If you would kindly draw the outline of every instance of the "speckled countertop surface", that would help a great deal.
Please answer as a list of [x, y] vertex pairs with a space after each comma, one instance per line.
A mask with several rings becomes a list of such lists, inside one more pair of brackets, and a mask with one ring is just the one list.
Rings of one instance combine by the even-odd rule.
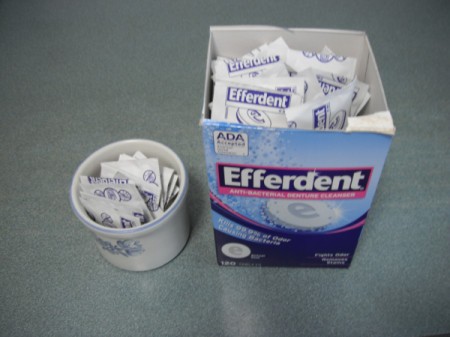
[[[450, 131], [449, 71], [450, 1], [260, 1], [101, 1], [7, 1], [0, 1], [0, 159], [1, 216], [0, 235], [0, 336], [421, 336], [450, 333]], [[216, 263], [199, 118], [201, 110], [209, 25], [260, 24], [288, 27], [313, 27], [362, 30], [368, 33], [397, 129], [371, 211], [352, 264], [349, 270], [269, 268], [223, 268]], [[149, 138], [165, 143], [180, 155], [190, 174], [189, 208], [192, 230], [188, 244], [177, 258], [160, 269], [141, 273], [125, 272], [110, 265], [99, 255], [92, 236], [73, 214], [69, 202], [69, 185], [77, 165], [92, 152], [110, 142], [131, 138]]]

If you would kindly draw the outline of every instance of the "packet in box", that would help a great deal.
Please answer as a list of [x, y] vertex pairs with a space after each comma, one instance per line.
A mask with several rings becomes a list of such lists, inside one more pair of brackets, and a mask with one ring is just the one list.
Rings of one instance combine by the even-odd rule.
[[[362, 32], [310, 29], [284, 29], [272, 27], [247, 26], [211, 27], [208, 54], [202, 126], [216, 248], [217, 260], [220, 265], [257, 266], [326, 267], [342, 268], [349, 267], [355, 252], [360, 235], [366, 220], [395, 130], [386, 100], [374, 57], [366, 34]], [[317, 53], [329, 49], [338, 54], [356, 60], [355, 76], [370, 88], [370, 99], [356, 117], [349, 115], [347, 127], [341, 130], [307, 130], [284, 127], [274, 127], [247, 125], [242, 123], [211, 119], [210, 102], [215, 85], [211, 78], [211, 61], [224, 58], [236, 60], [244, 55], [248, 57], [265, 50], [280, 36], [294, 50], [306, 50]]]

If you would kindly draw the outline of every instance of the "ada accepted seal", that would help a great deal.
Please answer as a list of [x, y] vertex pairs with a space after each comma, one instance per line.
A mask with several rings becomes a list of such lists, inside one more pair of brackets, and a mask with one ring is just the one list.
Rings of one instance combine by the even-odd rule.
[[218, 154], [225, 155], [244, 156], [248, 156], [248, 135], [242, 132], [220, 131], [214, 131], [213, 135], [215, 152]]

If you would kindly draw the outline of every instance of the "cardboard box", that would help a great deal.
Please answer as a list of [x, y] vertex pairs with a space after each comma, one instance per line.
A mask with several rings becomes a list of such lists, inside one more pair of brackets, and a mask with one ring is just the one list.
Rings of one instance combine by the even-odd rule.
[[[266, 266], [327, 267], [342, 268], [350, 265], [379, 181], [384, 163], [392, 140], [393, 131], [385, 134], [379, 132], [375, 116], [390, 116], [378, 70], [367, 36], [364, 32], [311, 29], [285, 29], [273, 27], [247, 26], [211, 27], [206, 71], [204, 105], [201, 122], [210, 192], [211, 206], [218, 264], [229, 266]], [[238, 57], [266, 42], [272, 41], [281, 36], [292, 49], [320, 52], [326, 44], [338, 55], [358, 58], [357, 77], [370, 85], [371, 98], [358, 121], [369, 121], [351, 131], [311, 131], [276, 128], [265, 128], [211, 121], [208, 105], [212, 101], [213, 86], [210, 63], [218, 56]]]

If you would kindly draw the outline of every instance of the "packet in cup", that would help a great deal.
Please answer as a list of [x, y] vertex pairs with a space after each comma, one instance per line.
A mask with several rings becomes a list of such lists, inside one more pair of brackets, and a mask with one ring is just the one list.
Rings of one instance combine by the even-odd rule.
[[105, 203], [110, 203], [112, 207], [119, 203], [120, 203], [120, 209], [134, 208], [131, 213], [136, 213], [136, 210], [140, 210], [141, 218], [140, 224], [144, 223], [153, 219], [153, 217], [147, 207], [135, 184], [131, 180], [127, 179], [92, 177], [80, 176], [80, 186], [81, 190], [80, 195], [84, 205], [94, 202], [90, 206], [91, 209], [96, 206], [99, 202], [89, 197], [103, 198], [106, 200], [100, 200], [102, 205]]

